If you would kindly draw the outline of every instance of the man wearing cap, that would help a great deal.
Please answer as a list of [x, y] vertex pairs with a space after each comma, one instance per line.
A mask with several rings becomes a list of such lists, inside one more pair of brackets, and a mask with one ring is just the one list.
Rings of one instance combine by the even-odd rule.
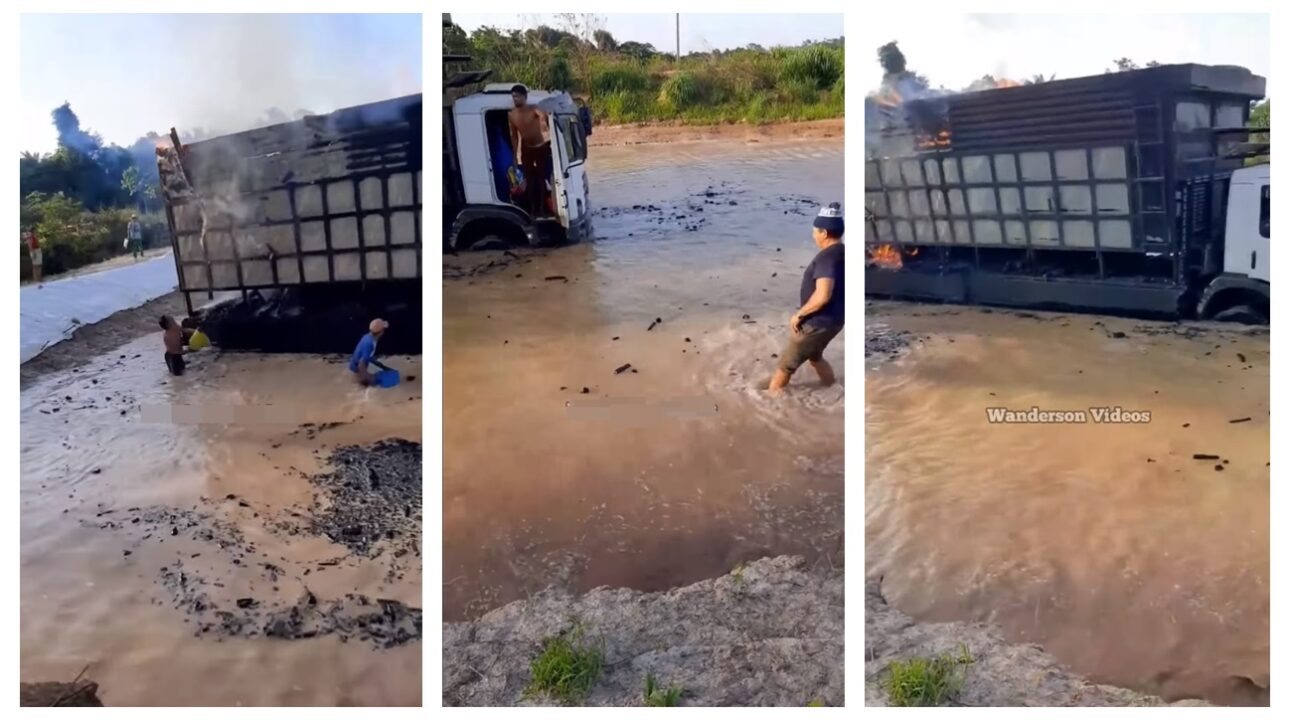
[[835, 383], [834, 371], [829, 363], [823, 359], [823, 351], [844, 326], [844, 223], [839, 203], [833, 203], [821, 209], [813, 224], [813, 240], [819, 251], [804, 272], [800, 295], [801, 307], [790, 319], [790, 337], [768, 389], [775, 396], [788, 384], [793, 373], [805, 362], [809, 362], [825, 387]]
[[375, 374], [369, 370], [370, 365], [385, 370], [390, 369], [375, 359], [377, 342], [389, 326], [388, 322], [378, 318], [371, 321], [369, 325], [369, 332], [361, 338], [349, 362], [349, 370], [354, 376], [357, 383], [363, 386], [369, 386], [375, 383]]

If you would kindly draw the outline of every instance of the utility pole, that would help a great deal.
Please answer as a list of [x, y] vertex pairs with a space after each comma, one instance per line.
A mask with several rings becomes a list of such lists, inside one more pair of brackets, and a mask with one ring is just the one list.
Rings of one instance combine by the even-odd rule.
[[679, 65], [680, 57], [680, 46], [679, 23], [679, 13], [676, 13], [675, 19], [676, 25], [676, 60]]

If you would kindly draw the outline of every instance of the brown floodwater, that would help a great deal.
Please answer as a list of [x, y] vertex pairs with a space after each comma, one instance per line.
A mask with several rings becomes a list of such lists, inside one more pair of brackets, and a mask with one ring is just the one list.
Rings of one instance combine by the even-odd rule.
[[[106, 705], [420, 705], [421, 649], [419, 641], [386, 650], [354, 638], [345, 643], [333, 635], [299, 640], [195, 636], [195, 627], [159, 580], [159, 570], [180, 560], [188, 572], [212, 577], [211, 599], [228, 608], [240, 597], [290, 602], [307, 589], [324, 603], [354, 592], [420, 607], [420, 561], [402, 562], [400, 577], [391, 577], [388, 556], [331, 565], [346, 549], [321, 537], [275, 533], [269, 519], [308, 504], [312, 490], [305, 476], [322, 470], [329, 449], [394, 437], [420, 442], [421, 386], [418, 380], [387, 390], [361, 390], [348, 382], [343, 364], [314, 356], [197, 353], [183, 378], [169, 378], [162, 363], [159, 332], [129, 343], [75, 371], [52, 373], [21, 392], [21, 672], [23, 681], [71, 680], [84, 668]], [[251, 562], [237, 564], [220, 546], [188, 536], [145, 532], [144, 526], [103, 527], [107, 519], [129, 517], [128, 508], [195, 509], [238, 529], [258, 551], [253, 560], [271, 560], [284, 574], [270, 586]], [[420, 376], [420, 358], [393, 358], [390, 364]], [[344, 423], [319, 432], [300, 432], [304, 423]]]
[[[978, 620], [999, 622], [1010, 640], [1039, 643], [1076, 671], [1098, 681], [1160, 693], [1168, 699], [1202, 697], [1223, 704], [1267, 704], [1269, 677], [1269, 340], [1267, 331], [1205, 324], [1154, 323], [1083, 315], [1034, 314], [955, 307], [870, 302], [866, 319], [870, 331], [911, 332], [916, 338], [902, 357], [875, 356], [866, 362], [866, 573], [884, 575], [884, 592], [895, 606], [923, 621]], [[990, 406], [1021, 410], [1086, 410], [1100, 406], [1150, 412], [1149, 423], [992, 424], [986, 420]], [[1195, 460], [1193, 454], [1217, 455], [1221, 459]]]
[[444, 259], [444, 613], [447, 620], [469, 617], [554, 584], [578, 592], [603, 584], [656, 591], [723, 574], [742, 561], [783, 553], [805, 554], [812, 562], [842, 564], [844, 358], [842, 335], [826, 353], [840, 374], [838, 386], [821, 388], [808, 370], [798, 375], [785, 398], [771, 400], [762, 392], [787, 333], [787, 319], [796, 308], [802, 269], [814, 255], [809, 225], [820, 203], [843, 198], [842, 143], [817, 141], [750, 144], [716, 142], [593, 149], [590, 169], [597, 241], [533, 254], [468, 253]]

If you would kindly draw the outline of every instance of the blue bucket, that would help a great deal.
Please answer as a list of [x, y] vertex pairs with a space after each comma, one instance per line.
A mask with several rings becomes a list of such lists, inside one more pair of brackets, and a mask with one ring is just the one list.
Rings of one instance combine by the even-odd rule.
[[382, 388], [391, 388], [398, 385], [400, 381], [400, 375], [399, 371], [392, 369], [379, 371], [376, 375], [375, 380], [377, 385]]

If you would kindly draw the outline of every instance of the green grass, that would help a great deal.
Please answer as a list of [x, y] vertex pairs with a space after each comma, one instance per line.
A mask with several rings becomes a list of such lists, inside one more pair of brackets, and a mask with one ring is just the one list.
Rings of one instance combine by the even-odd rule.
[[682, 693], [682, 689], [672, 684], [666, 688], [659, 686], [655, 677], [651, 674], [646, 675], [643, 699], [645, 707], [678, 707]]
[[826, 707], [825, 702], [821, 699], [816, 698], [810, 701], [807, 705], [807, 707], [813, 707], [811, 708], [820, 707]]
[[917, 657], [902, 661], [894, 661], [888, 667], [888, 674], [884, 682], [890, 704], [894, 706], [934, 706], [944, 704], [955, 697], [962, 688], [966, 672], [965, 666], [975, 661], [965, 647], [961, 646], [958, 654], [945, 653], [934, 657]]
[[453, 71], [469, 68], [493, 70], [492, 82], [516, 82], [543, 89], [563, 89], [587, 99], [596, 122], [608, 125], [659, 122], [693, 125], [742, 123], [759, 124], [838, 118], [844, 116], [844, 50], [842, 46], [822, 45], [768, 49], [742, 49], [716, 53], [692, 54], [678, 59], [658, 54], [644, 57], [612, 50], [589, 49], [574, 42], [551, 48], [522, 32], [479, 29], [468, 37], [458, 29], [447, 33], [473, 60], [466, 66], [453, 66]]
[[565, 704], [577, 703], [585, 698], [600, 675], [603, 663], [603, 646], [586, 640], [581, 626], [576, 625], [573, 629], [544, 640], [542, 650], [530, 663], [532, 679], [525, 692], [530, 695], [544, 694]]

